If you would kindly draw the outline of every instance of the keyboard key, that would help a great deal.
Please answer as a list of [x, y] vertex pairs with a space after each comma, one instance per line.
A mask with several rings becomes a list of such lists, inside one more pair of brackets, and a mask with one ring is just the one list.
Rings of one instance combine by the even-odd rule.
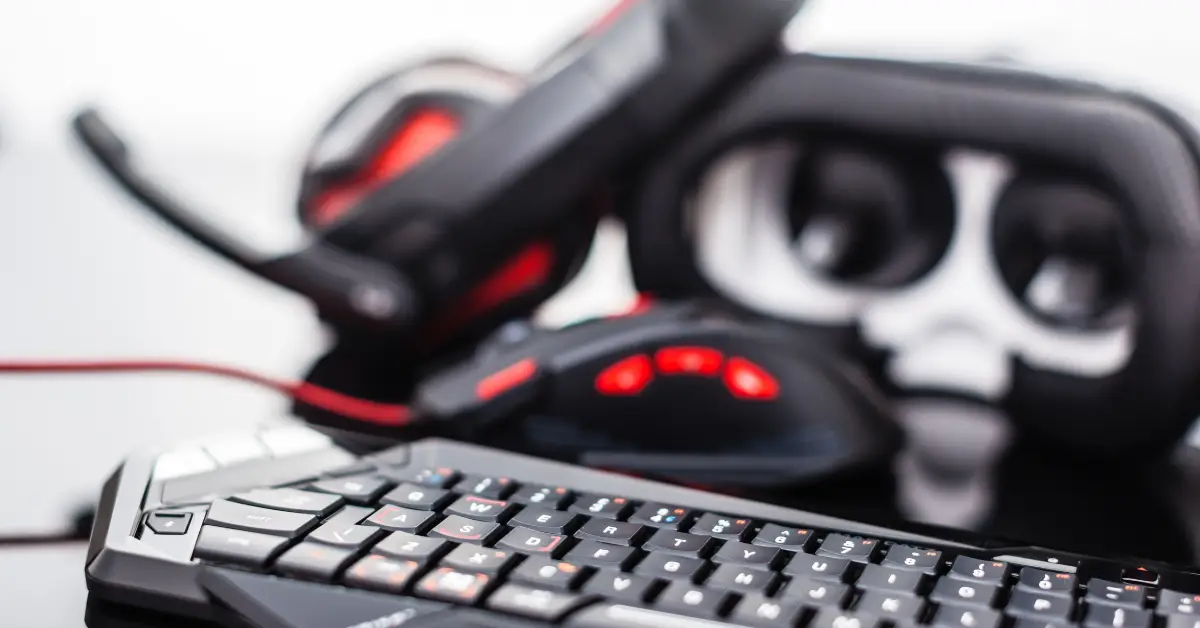
[[302, 535], [315, 526], [318, 520], [314, 515], [300, 513], [284, 512], [236, 503], [225, 500], [218, 500], [212, 503], [206, 516], [205, 523], [247, 531], [278, 535], [292, 538]]
[[406, 483], [400, 485], [384, 495], [381, 501], [385, 504], [389, 504], [412, 510], [427, 511], [433, 511], [438, 510], [452, 500], [454, 496], [446, 490], [421, 486], [413, 484]]
[[1045, 595], [1074, 596], [1076, 577], [1072, 574], [1049, 571], [1025, 567], [1021, 571], [1018, 583], [1019, 587]]
[[823, 557], [799, 554], [794, 557], [791, 562], [786, 565], [783, 570], [785, 574], [798, 577], [831, 582], [845, 582], [851, 563], [849, 560], [844, 559]]
[[573, 590], [582, 582], [587, 572], [574, 564], [566, 562], [562, 562], [543, 557], [531, 557], [521, 562], [509, 577], [510, 581], [525, 583], [541, 588], [549, 588], [565, 590]]
[[808, 628], [878, 628], [883, 625], [882, 620], [876, 616], [845, 612], [832, 608], [825, 608], [820, 610], [808, 624]]
[[1121, 583], [1092, 578], [1087, 583], [1087, 602], [1095, 604], [1117, 606], [1138, 609], [1145, 607], [1146, 597], [1146, 589], [1142, 585]]
[[1045, 593], [1036, 593], [1026, 590], [1018, 589], [1013, 591], [1012, 595], [1005, 609], [1007, 614], [1017, 617], [1033, 619], [1041, 621], [1064, 621], [1070, 618], [1073, 608], [1073, 601], [1070, 597]]
[[678, 532], [670, 530], [658, 530], [643, 546], [644, 550], [656, 552], [663, 552], [683, 556], [704, 557], [715, 543], [710, 537]]
[[456, 482], [461, 476], [457, 471], [447, 468], [438, 468], [434, 469], [423, 469], [415, 471], [408, 469], [402, 469], [381, 473], [384, 475], [399, 482], [406, 482], [413, 485], [441, 489], [448, 488]]
[[1154, 586], [1158, 584], [1161, 576], [1156, 572], [1144, 567], [1126, 568], [1122, 570], [1122, 581], [1133, 584], [1139, 584], [1147, 586]]
[[497, 544], [498, 547], [503, 547], [520, 552], [545, 555], [556, 558], [560, 557], [565, 550], [568, 537], [561, 535], [552, 535], [532, 530], [521, 528], [516, 528], [503, 537]]
[[584, 588], [585, 592], [597, 595], [607, 599], [640, 604], [654, 591], [658, 589], [660, 582], [650, 577], [606, 571], [598, 571], [587, 583]]
[[690, 515], [691, 510], [676, 506], [657, 503], [646, 503], [633, 514], [629, 521], [663, 529], [678, 531]]
[[778, 579], [778, 575], [773, 572], [732, 564], [725, 564], [718, 567], [705, 581], [706, 586], [742, 592], [755, 593], [762, 593], [772, 590]]
[[640, 541], [647, 529], [643, 525], [598, 518], [589, 521], [580, 528], [575, 534], [576, 538], [630, 546], [635, 545]]
[[479, 601], [491, 581], [490, 576], [479, 573], [458, 571], [449, 567], [441, 567], [424, 576], [413, 589], [419, 595], [430, 598], [470, 605], [474, 604]]
[[387, 533], [381, 527], [342, 523], [334, 518], [309, 534], [307, 540], [344, 548], [357, 549], [375, 541]]
[[343, 501], [339, 496], [289, 488], [256, 490], [232, 496], [229, 500], [242, 503], [280, 511], [311, 514], [321, 517], [327, 516], [342, 506]]
[[710, 513], [701, 516], [689, 531], [691, 534], [711, 536], [716, 538], [728, 540], [741, 541], [745, 535], [751, 524], [751, 520], [723, 515]]
[[829, 534], [817, 551], [817, 555], [836, 557], [858, 562], [870, 562], [876, 554], [879, 545], [876, 540], [839, 534]]
[[1150, 628], [1153, 616], [1150, 611], [1130, 608], [1125, 608], [1108, 605], [1090, 605], [1087, 609], [1083, 623], [1084, 628]]
[[703, 617], [714, 617], [723, 611], [726, 603], [729, 599], [729, 594], [724, 591], [703, 588], [684, 581], [677, 581], [668, 585], [666, 589], [656, 598], [655, 609]]
[[195, 549], [195, 557], [204, 560], [226, 563], [231, 563], [260, 568], [284, 549], [289, 542], [285, 537], [249, 532], [206, 525], [201, 529]]
[[468, 495], [460, 498], [444, 510], [446, 515], [456, 515], [481, 521], [498, 522], [504, 522], [507, 516], [511, 512], [512, 508], [509, 502], [484, 498], [472, 495]]
[[1166, 628], [1200, 628], [1200, 617], [1177, 614], [1171, 614], [1166, 617]]
[[514, 554], [507, 551], [483, 548], [471, 545], [459, 545], [442, 559], [442, 564], [458, 570], [493, 575], [497, 575], [505, 571], [512, 563], [514, 559]]
[[375, 503], [383, 493], [392, 486], [390, 482], [383, 478], [364, 475], [318, 481], [311, 485], [313, 490], [340, 496], [350, 503], [366, 505]]
[[874, 616], [901, 622], [914, 622], [924, 608], [925, 601], [918, 597], [879, 591], [867, 591], [855, 605], [855, 612], [861, 615]]
[[985, 584], [999, 585], [1004, 583], [1009, 573], [1009, 568], [1006, 562], [986, 561], [964, 556], [956, 558], [948, 575], [953, 578]]
[[1179, 592], [1164, 589], [1159, 592], [1159, 601], [1155, 611], [1161, 615], [1200, 616], [1200, 595]]
[[1013, 628], [1072, 628], [1078, 625], [1063, 621], [1044, 621], [1029, 619], [1019, 619], [1012, 624]]
[[743, 597], [734, 609], [728, 620], [738, 625], [751, 626], [792, 626], [797, 625], [804, 609], [800, 601], [792, 600], [769, 599], [759, 594], [751, 594]]
[[763, 546], [774, 547], [795, 552], [803, 552], [812, 536], [810, 529], [788, 528], [774, 524], [766, 524], [753, 540], [753, 544]]
[[283, 553], [275, 563], [274, 569], [281, 574], [301, 579], [331, 582], [356, 556], [354, 550], [326, 546], [314, 543], [305, 542], [299, 544]]
[[679, 580], [694, 581], [699, 574], [705, 569], [707, 564], [704, 560], [655, 552], [648, 555], [635, 567], [634, 573], [648, 577], [672, 580]]
[[[1002, 618], [998, 612], [984, 608], [955, 606], [947, 604], [940, 606], [933, 618], [932, 625], [938, 628], [997, 628]], [[968, 586], [989, 586], [987, 585], [964, 585]]]
[[897, 545], [892, 547], [881, 562], [884, 566], [917, 571], [930, 575], [936, 575], [941, 559], [941, 552], [936, 550], [930, 550], [904, 545]]
[[365, 521], [363, 525], [370, 525], [377, 526], [386, 530], [399, 531], [420, 534], [427, 530], [439, 517], [434, 513], [426, 511], [417, 511], [395, 506], [384, 506]]
[[145, 525], [156, 534], [161, 535], [182, 535], [186, 534], [193, 517], [192, 513], [186, 512], [155, 512], [149, 514], [146, 518]]
[[916, 595], [922, 586], [925, 576], [922, 572], [898, 569], [875, 564], [868, 564], [863, 572], [856, 581], [856, 586], [862, 589], [880, 591], [906, 595]]
[[930, 596], [931, 600], [940, 603], [987, 608], [993, 605], [1000, 588], [998, 585], [982, 584], [949, 578], [941, 578], [938, 582]]
[[420, 566], [417, 562], [394, 559], [379, 555], [372, 554], [360, 560], [347, 570], [343, 577], [343, 581], [347, 586], [383, 592], [398, 593], [403, 592], [407, 587], [409, 582], [419, 570]]
[[489, 544], [504, 528], [496, 523], [481, 522], [456, 516], [450, 516], [437, 525], [429, 532], [429, 536], [442, 538], [462, 542], [483, 545]]
[[509, 497], [509, 501], [515, 503], [542, 507], [555, 510], [562, 510], [572, 497], [572, 493], [564, 487], [558, 487], [538, 485], [529, 485], [522, 488]]
[[734, 541], [725, 543], [712, 558], [714, 562], [741, 565], [765, 569], [772, 569], [779, 559], [781, 554], [780, 550], [775, 547], [767, 547], [747, 544]]
[[791, 580], [776, 597], [799, 600], [810, 606], [827, 606], [841, 608], [845, 605], [851, 591], [849, 586], [844, 584], [825, 582], [799, 578]]
[[636, 556], [636, 552], [634, 548], [593, 541], [583, 541], [570, 550], [565, 558], [569, 562], [577, 564], [594, 566], [600, 568], [610, 568], [626, 570]]
[[570, 506], [569, 510], [576, 513], [594, 517], [616, 520], [623, 520], [628, 513], [632, 505], [627, 498], [592, 494], [583, 494]]
[[392, 558], [411, 561], [424, 565], [431, 563], [439, 558], [452, 547], [452, 544], [442, 539], [424, 537], [404, 532], [393, 532], [373, 549], [374, 553], [382, 554]]
[[465, 475], [455, 486], [456, 491], [468, 493], [481, 497], [498, 500], [503, 500], [515, 491], [517, 487], [516, 483], [510, 478], [475, 475]]
[[328, 525], [332, 524], [346, 526], [359, 524], [374, 513], [375, 509], [366, 507], [354, 506], [345, 506], [332, 517], [326, 519], [324, 525]]
[[582, 518], [572, 513], [556, 511], [545, 508], [531, 506], [520, 510], [508, 523], [513, 526], [518, 526], [552, 534], [569, 534], [575, 530]]
[[736, 628], [727, 623], [709, 619], [693, 618], [671, 612], [641, 608], [617, 603], [603, 603], [588, 607], [568, 618], [565, 625], [571, 628], [645, 628], [649, 627], [672, 628]]
[[591, 601], [590, 597], [577, 594], [513, 584], [501, 586], [487, 601], [487, 608], [549, 622], [557, 621], [571, 611]]

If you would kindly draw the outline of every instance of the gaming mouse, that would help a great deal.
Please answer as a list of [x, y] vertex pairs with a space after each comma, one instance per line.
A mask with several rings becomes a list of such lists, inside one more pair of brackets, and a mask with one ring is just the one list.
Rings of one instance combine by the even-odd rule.
[[461, 419], [442, 423], [454, 437], [530, 454], [675, 481], [761, 489], [801, 485], [888, 464], [902, 444], [902, 431], [891, 417], [887, 400], [855, 366], [809, 343], [784, 326], [745, 317], [714, 303], [693, 302], [656, 305], [634, 314], [590, 320], [552, 331], [518, 323], [501, 330], [468, 361], [425, 380], [417, 389], [412, 404], [437, 416]]

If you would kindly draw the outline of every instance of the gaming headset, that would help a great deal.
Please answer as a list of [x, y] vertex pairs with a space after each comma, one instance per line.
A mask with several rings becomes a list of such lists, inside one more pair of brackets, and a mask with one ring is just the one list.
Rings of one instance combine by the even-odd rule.
[[639, 289], [667, 299], [709, 296], [772, 318], [877, 368], [877, 377], [901, 393], [932, 391], [1000, 403], [1028, 431], [1085, 453], [1115, 456], [1158, 454], [1177, 442], [1193, 417], [1200, 341], [1200, 198], [1196, 148], [1186, 125], [1150, 101], [1092, 86], [1006, 70], [787, 55], [781, 34], [801, 3], [794, 0], [649, 0], [623, 3], [528, 80], [456, 58], [429, 61], [382, 79], [358, 94], [326, 127], [308, 159], [297, 208], [314, 241], [304, 250], [270, 260], [187, 210], [131, 164], [124, 145], [94, 110], [78, 116], [75, 130], [113, 176], [156, 213], [228, 260], [310, 298], [345, 343], [412, 356], [438, 356], [449, 348], [470, 347], [506, 321], [528, 314], [569, 280], [584, 258], [599, 216], [617, 211], [627, 219], [631, 262]]

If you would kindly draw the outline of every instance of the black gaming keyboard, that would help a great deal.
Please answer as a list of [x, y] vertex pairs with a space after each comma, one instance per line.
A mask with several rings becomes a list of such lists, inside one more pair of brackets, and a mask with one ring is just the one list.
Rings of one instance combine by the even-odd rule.
[[1200, 628], [1200, 577], [1182, 568], [1121, 562], [1030, 548], [931, 537], [447, 441], [428, 440], [357, 458], [306, 427], [282, 426], [129, 459], [106, 484], [88, 555], [87, 576], [91, 597], [184, 620], [260, 628], [346, 628], [536, 626], [694, 628], [730, 626], [810, 626], [814, 628], [896, 628], [924, 625], [946, 628]]

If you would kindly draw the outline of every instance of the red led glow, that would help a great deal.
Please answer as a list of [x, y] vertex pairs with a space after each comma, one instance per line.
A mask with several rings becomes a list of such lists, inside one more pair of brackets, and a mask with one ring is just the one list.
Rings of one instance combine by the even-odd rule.
[[744, 358], [734, 357], [729, 359], [723, 378], [724, 383], [728, 389], [735, 397], [748, 400], [769, 401], [779, 397], [779, 385], [773, 376], [760, 366]]
[[531, 358], [527, 358], [511, 365], [481, 380], [477, 386], [476, 391], [477, 396], [483, 400], [489, 400], [528, 381], [537, 372], [537, 363]]
[[650, 358], [645, 355], [637, 355], [622, 360], [608, 367], [598, 375], [595, 381], [596, 390], [602, 394], [611, 396], [637, 395], [653, 380], [653, 371]]
[[717, 375], [724, 360], [723, 354], [715, 349], [703, 347], [670, 347], [659, 350], [654, 357], [658, 372], [665, 374], [682, 374], [712, 376]]

